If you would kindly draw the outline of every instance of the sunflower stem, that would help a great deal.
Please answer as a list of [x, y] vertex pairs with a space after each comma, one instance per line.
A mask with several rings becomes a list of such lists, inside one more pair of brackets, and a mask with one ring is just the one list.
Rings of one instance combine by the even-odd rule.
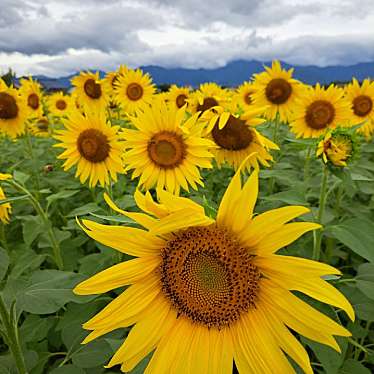
[[7, 344], [13, 356], [19, 374], [27, 374], [28, 372], [26, 368], [25, 362], [22, 351], [19, 336], [17, 323], [11, 315], [12, 312], [9, 312], [5, 304], [1, 294], [0, 295], [0, 319], [2, 323], [5, 333], [3, 337]]
[[39, 174], [36, 165], [36, 160], [34, 155], [32, 143], [29, 132], [30, 131], [26, 130], [26, 136], [25, 134], [26, 143], [29, 155], [32, 162], [33, 168], [33, 172], [35, 181], [35, 185], [36, 189], [35, 193], [38, 199], [39, 199], [40, 184]]
[[[278, 144], [278, 136], [280, 124], [279, 115], [278, 113], [273, 123], [273, 132], [272, 139], [275, 144]], [[275, 185], [275, 180], [274, 176], [271, 176], [269, 180], [269, 193], [270, 195], [273, 193]], [[274, 157], [274, 162], [276, 161]]]
[[36, 197], [28, 190], [23, 186], [13, 180], [4, 181], [14, 187], [18, 191], [26, 194], [30, 202], [42, 220], [47, 230], [47, 234], [49, 238], [52, 245], [53, 253], [54, 260], [59, 270], [63, 270], [63, 262], [61, 254], [61, 250], [57, 239], [51, 223], [47, 214], [43, 209]]
[[310, 166], [311, 156], [312, 146], [309, 145], [307, 148], [307, 151], [304, 164], [304, 182], [307, 188], [310, 178]]
[[[327, 192], [328, 170], [327, 166], [324, 163], [323, 168], [323, 172], [320, 193], [319, 202], [319, 206], [317, 218], [317, 223], [321, 224], [323, 219], [325, 208]], [[320, 257], [322, 238], [322, 231], [321, 229], [316, 232], [314, 243], [313, 254], [313, 259], [317, 261], [319, 261]]]

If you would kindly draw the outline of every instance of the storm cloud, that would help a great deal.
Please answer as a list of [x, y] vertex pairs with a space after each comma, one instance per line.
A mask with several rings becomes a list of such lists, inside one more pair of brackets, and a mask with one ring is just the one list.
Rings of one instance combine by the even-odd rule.
[[94, 69], [111, 70], [124, 63], [134, 67], [142, 65], [155, 64], [168, 67], [180, 66], [193, 68], [221, 66], [234, 59], [246, 59], [269, 60], [276, 58], [295, 64], [314, 64], [321, 65], [342, 64], [346, 65], [361, 62], [374, 61], [374, 11], [371, 0], [362, 0], [359, 7], [354, 0], [334, 0], [328, 1], [296, 0], [264, 1], [244, 0], [217, 0], [213, 1], [189, 0], [87, 0], [83, 1], [73, 0], [1, 0], [0, 15], [0, 71], [10, 67], [20, 74], [41, 74], [56, 76], [72, 73], [80, 69]]

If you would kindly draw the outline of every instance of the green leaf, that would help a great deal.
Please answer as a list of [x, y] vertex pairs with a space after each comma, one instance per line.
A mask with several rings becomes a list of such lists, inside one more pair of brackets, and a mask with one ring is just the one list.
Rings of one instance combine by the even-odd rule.
[[22, 196], [9, 197], [5, 199], [1, 199], [0, 201], [0, 205], [1, 205], [12, 202], [19, 200], [25, 200], [29, 199], [28, 195], [20, 195]]
[[6, 251], [2, 248], [0, 248], [0, 281], [4, 278], [7, 272], [9, 265], [9, 257]]
[[290, 190], [272, 194], [271, 196], [267, 196], [263, 198], [263, 200], [270, 201], [280, 201], [288, 204], [303, 205], [310, 205], [306, 202], [305, 197], [305, 193], [304, 195], [301, 191], [295, 190]]
[[71, 301], [79, 302], [83, 302], [87, 301], [87, 297], [75, 296], [72, 291], [73, 287], [85, 278], [78, 274], [70, 272], [66, 272], [55, 270], [39, 270], [34, 273], [31, 278], [31, 285], [29, 286], [18, 295], [18, 305], [21, 309], [30, 313], [39, 314], [49, 314], [58, 311], [62, 306]]
[[364, 219], [354, 218], [355, 219], [350, 219], [338, 225], [329, 227], [328, 230], [334, 237], [340, 241], [354, 252], [364, 258], [374, 263], [374, 224], [369, 221]]
[[373, 320], [374, 312], [374, 301], [370, 299], [355, 286], [349, 286], [345, 285], [340, 287], [340, 289], [345, 295], [351, 303], [353, 307], [358, 318], [364, 320], [369, 321]]
[[95, 203], [88, 203], [71, 211], [67, 216], [68, 217], [72, 217], [90, 214], [90, 213], [98, 211], [102, 209]]
[[374, 282], [374, 263], [365, 263], [358, 266], [356, 279], [360, 279]]
[[337, 336], [337, 340], [342, 350], [341, 354], [337, 352], [332, 348], [322, 344], [315, 342], [303, 337], [302, 341], [306, 343], [313, 351], [322, 365], [326, 373], [331, 374], [337, 374], [340, 367], [344, 359], [346, 349], [348, 344], [346, 339], [338, 337]]
[[372, 281], [361, 280], [357, 280], [356, 285], [358, 289], [362, 292], [368, 297], [373, 300], [374, 300], [374, 282]]
[[349, 359], [344, 362], [343, 366], [339, 369], [339, 374], [370, 374], [371, 372], [369, 369], [364, 366], [359, 362], [353, 359]]
[[100, 219], [109, 221], [116, 222], [124, 223], [128, 225], [134, 225], [134, 220], [124, 216], [113, 216], [101, 215], [90, 212], [90, 215]]
[[25, 183], [30, 177], [30, 175], [19, 171], [17, 170], [15, 170], [13, 174], [13, 179], [16, 181], [22, 183], [20, 184], [25, 184]]
[[54, 202], [58, 200], [65, 199], [69, 198], [73, 196], [79, 192], [79, 190], [64, 190], [57, 193], [51, 195], [46, 198], [47, 202], [47, 208]]
[[44, 261], [47, 255], [43, 255], [37, 254], [31, 250], [25, 250], [19, 254], [19, 258], [18, 256], [13, 262], [15, 264], [12, 270], [11, 269], [10, 277], [17, 278], [28, 270], [31, 271], [38, 268]]
[[74, 365], [70, 364], [60, 367], [56, 368], [51, 371], [50, 370], [50, 374], [86, 374], [86, 372], [82, 369]]
[[113, 352], [109, 344], [104, 340], [97, 340], [83, 346], [79, 351], [75, 352], [72, 356], [72, 361], [75, 366], [82, 368], [93, 368], [99, 366], [105, 365], [110, 358], [112, 356]]
[[44, 339], [47, 335], [49, 330], [54, 323], [52, 319], [48, 318], [42, 318], [36, 315], [27, 315], [25, 320], [22, 325], [20, 329], [21, 339], [23, 343], [34, 342], [38, 342]]
[[38, 235], [44, 232], [45, 232], [45, 226], [43, 220], [39, 217], [41, 216], [22, 216], [23, 223], [22, 224], [23, 232], [23, 236], [24, 240], [27, 245], [27, 246], [31, 246], [32, 242], [36, 239]]

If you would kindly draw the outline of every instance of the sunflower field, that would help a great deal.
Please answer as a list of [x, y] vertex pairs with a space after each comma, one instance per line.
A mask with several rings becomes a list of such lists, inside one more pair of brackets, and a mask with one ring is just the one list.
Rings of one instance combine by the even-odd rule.
[[123, 66], [103, 77], [93, 72], [82, 72], [71, 80], [71, 92], [44, 92], [40, 84], [30, 77], [9, 86], [0, 78], [0, 374], [98, 374], [102, 373], [251, 374], [315, 373], [338, 374], [371, 374], [374, 368], [374, 82], [353, 80], [343, 86], [309, 86], [293, 78], [293, 70], [285, 70], [277, 60], [237, 88], [225, 88], [209, 82], [196, 88], [171, 86], [167, 92], [160, 92], [148, 74]]

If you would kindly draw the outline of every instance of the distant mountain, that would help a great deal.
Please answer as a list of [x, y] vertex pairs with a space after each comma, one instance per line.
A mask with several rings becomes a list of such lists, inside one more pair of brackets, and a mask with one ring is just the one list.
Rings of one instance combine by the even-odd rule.
[[[238, 60], [229, 63], [223, 67], [212, 69], [167, 68], [156, 66], [141, 66], [142, 70], [151, 74], [155, 83], [159, 85], [164, 84], [190, 85], [195, 87], [204, 82], [215, 82], [223, 86], [236, 86], [247, 80], [254, 74], [263, 71], [263, 65], [271, 66], [271, 62], [266, 62]], [[295, 67], [294, 77], [308, 84], [314, 84], [318, 82], [325, 84], [333, 82], [344, 82], [349, 81], [354, 77], [361, 81], [366, 78], [374, 78], [374, 62], [368, 63], [361, 63], [349, 66], [330, 66], [322, 67], [310, 65], [306, 66], [299, 66], [282, 63], [285, 68]], [[34, 76], [48, 89], [55, 89], [60, 88], [66, 90], [70, 88], [70, 80], [73, 75], [59, 78], [51, 78], [43, 76]], [[100, 73], [105, 75], [105, 72]]]

